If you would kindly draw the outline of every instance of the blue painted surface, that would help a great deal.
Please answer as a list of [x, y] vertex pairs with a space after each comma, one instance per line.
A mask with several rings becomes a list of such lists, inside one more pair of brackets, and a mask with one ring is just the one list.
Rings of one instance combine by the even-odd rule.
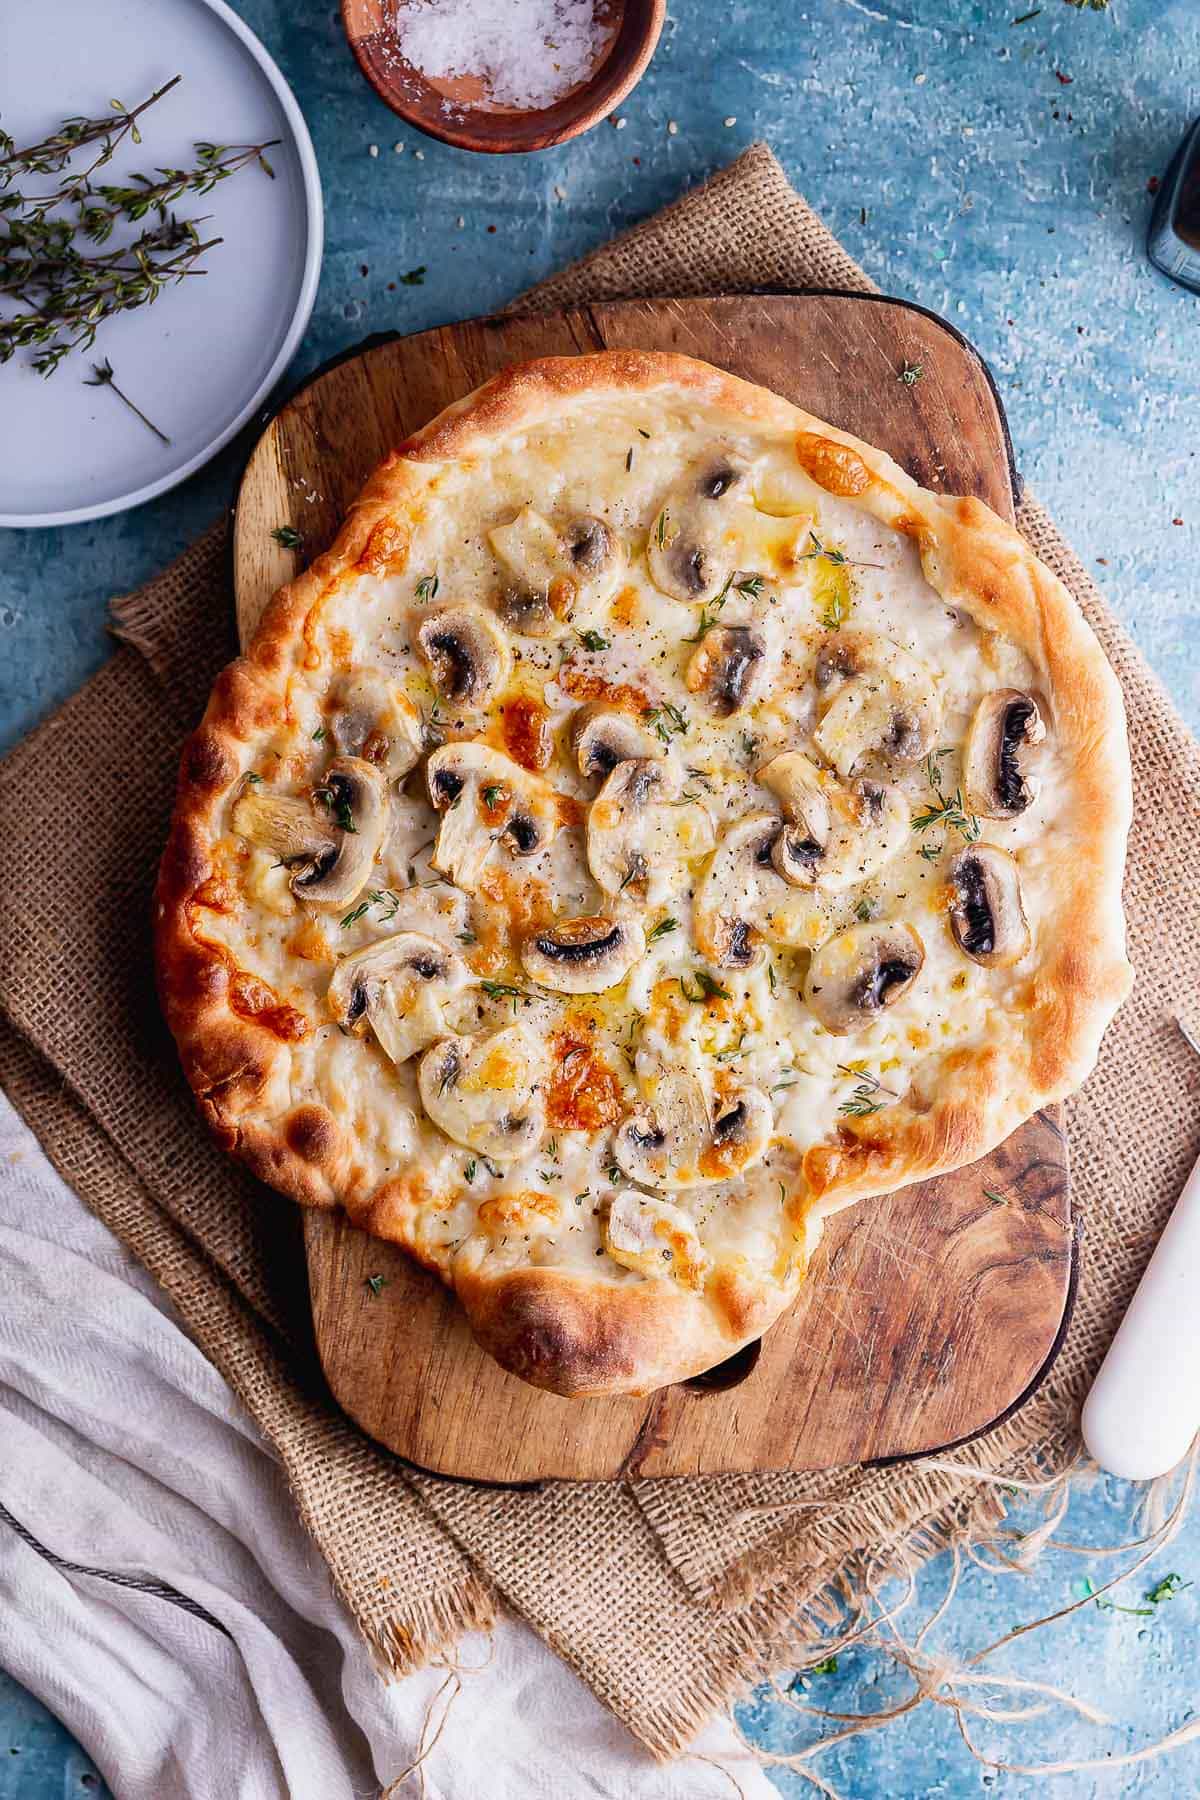
[[[1200, 9], [1193, 0], [1115, 0], [1111, 15], [1081, 14], [1055, 0], [1024, 25], [1010, 23], [1035, 0], [677, 0], [649, 75], [622, 111], [628, 123], [531, 159], [472, 158], [404, 129], [360, 81], [328, 0], [234, 0], [292, 81], [313, 131], [325, 186], [328, 238], [322, 288], [296, 376], [377, 329], [413, 330], [501, 305], [528, 284], [674, 197], [760, 136], [770, 141], [795, 182], [885, 288], [946, 313], [989, 358], [1007, 406], [1018, 458], [1195, 727], [1200, 726], [1200, 491], [1200, 302], [1162, 282], [1142, 257], [1148, 190], [1200, 102]], [[241, 453], [234, 447], [183, 489], [130, 515], [63, 531], [0, 534], [0, 746], [24, 734], [106, 657], [105, 600], [137, 584], [183, 547], [226, 503]], [[1124, 1751], [1183, 1723], [1195, 1699], [1196, 1589], [1144, 1618], [1088, 1608], [998, 1661], [1092, 1698], [1120, 1723], [1108, 1732], [1053, 1716], [1025, 1726], [979, 1726], [977, 1740], [1019, 1763]], [[929, 1708], [833, 1751], [819, 1765], [843, 1794], [904, 1800], [1030, 1790], [1028, 1778], [987, 1772], [971, 1761], [945, 1708]], [[0, 1800], [41, 1800], [81, 1792], [91, 1766], [38, 1706], [0, 1682]], [[1075, 1559], [1050, 1554], [1033, 1577], [968, 1575], [945, 1642], [968, 1652], [1071, 1598]], [[1200, 1793], [1200, 1750], [1191, 1747], [1158, 1764], [1053, 1778], [1052, 1796]], [[851, 1652], [803, 1697], [847, 1711], [884, 1706], [907, 1689], [879, 1658]], [[1130, 1490], [1104, 1482], [1074, 1503], [1069, 1536], [1081, 1542], [1118, 1542], [1129, 1518]], [[757, 1739], [779, 1750], [797, 1745], [810, 1729], [762, 1701], [743, 1714]], [[1150, 1575], [1200, 1573], [1200, 1518]], [[932, 1604], [945, 1577], [944, 1560], [921, 1578], [922, 1599]], [[386, 285], [422, 264], [423, 286]], [[785, 1793], [812, 1793], [799, 1776], [779, 1776]]]

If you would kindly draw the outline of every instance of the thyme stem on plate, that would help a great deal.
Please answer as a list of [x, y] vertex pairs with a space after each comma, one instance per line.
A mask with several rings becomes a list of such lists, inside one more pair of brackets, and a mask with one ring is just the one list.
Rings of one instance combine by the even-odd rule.
[[[180, 219], [169, 209], [188, 194], [204, 195], [253, 160], [274, 177], [265, 153], [272, 143], [228, 146], [199, 141], [193, 168], [158, 167], [149, 175], [138, 173], [119, 183], [93, 179], [126, 140], [141, 143], [137, 119], [177, 84], [178, 75], [133, 109], [114, 99], [110, 114], [98, 118], [72, 117], [41, 141], [22, 150], [0, 129], [0, 296], [16, 302], [18, 310], [0, 318], [0, 364], [22, 349], [34, 349], [33, 368], [48, 376], [72, 350], [91, 348], [100, 325], [110, 317], [155, 301], [167, 285], [204, 271], [197, 266], [202, 255], [222, 240], [200, 237], [201, 218]], [[50, 192], [27, 194], [14, 185], [29, 174], [61, 177]], [[107, 245], [119, 225], [142, 225], [133, 241], [96, 253], [85, 247]], [[70, 158], [84, 146], [98, 146], [97, 154], [82, 169], [69, 170]]]
[[92, 365], [93, 375], [91, 379], [85, 378], [84, 385], [100, 387], [107, 386], [130, 411], [165, 445], [169, 445], [171, 440], [116, 383], [111, 362], [106, 359], [101, 363]]

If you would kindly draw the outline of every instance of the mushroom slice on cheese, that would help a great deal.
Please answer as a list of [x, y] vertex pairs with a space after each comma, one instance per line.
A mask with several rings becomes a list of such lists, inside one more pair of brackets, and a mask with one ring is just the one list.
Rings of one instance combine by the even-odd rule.
[[624, 1188], [614, 1196], [604, 1227], [604, 1247], [613, 1260], [625, 1267], [651, 1278], [678, 1277], [691, 1285], [701, 1280], [709, 1260], [699, 1241], [695, 1223], [683, 1209], [664, 1200]]
[[572, 515], [558, 528], [528, 505], [513, 520], [489, 532], [490, 543], [515, 580], [500, 596], [499, 610], [511, 628], [528, 636], [555, 636], [565, 631], [577, 608], [602, 605], [612, 597], [626, 562], [620, 541], [607, 523], [595, 515]]
[[273, 852], [292, 870], [289, 886], [297, 898], [320, 905], [342, 905], [353, 901], [366, 884], [383, 841], [387, 823], [387, 790], [384, 776], [369, 762], [350, 756], [334, 759], [310, 801], [270, 792], [248, 778], [232, 808], [231, 823], [237, 833]]
[[1035, 698], [1010, 687], [987, 694], [977, 708], [964, 748], [963, 771], [968, 808], [979, 817], [1010, 819], [1021, 815], [1036, 798], [1040, 785], [1027, 773], [1028, 750], [1042, 741], [1047, 733]]
[[581, 775], [602, 782], [620, 762], [636, 759], [655, 759], [659, 753], [657, 739], [630, 714], [616, 710], [602, 702], [593, 702], [578, 709], [571, 719], [570, 741]]
[[635, 918], [615, 919], [599, 915], [563, 920], [532, 935], [522, 947], [523, 968], [536, 982], [557, 992], [573, 994], [601, 993], [615, 986], [627, 976], [645, 954], [646, 942], [642, 927]]
[[444, 1004], [475, 983], [475, 978], [461, 958], [436, 939], [419, 932], [405, 930], [339, 960], [328, 988], [328, 1004], [333, 1018], [343, 1031], [361, 1037], [370, 1028], [393, 1063], [402, 1064], [445, 1033]]
[[918, 934], [907, 924], [887, 921], [855, 925], [829, 939], [813, 954], [805, 984], [805, 999], [825, 1028], [837, 1036], [867, 1027], [910, 988], [924, 964], [924, 947]]
[[662, 1073], [655, 1084], [654, 1097], [625, 1118], [614, 1136], [614, 1158], [623, 1172], [640, 1185], [673, 1191], [734, 1179], [761, 1160], [769, 1146], [774, 1121], [770, 1101], [761, 1090], [749, 1086], [737, 1087], [710, 1105], [700, 1080], [692, 1072], [676, 1070]]
[[688, 663], [685, 680], [688, 691], [703, 697], [711, 711], [719, 717], [727, 718], [747, 706], [762, 687], [767, 668], [765, 638], [755, 627], [743, 623], [715, 626], [705, 633]]
[[777, 796], [787, 820], [775, 841], [771, 855], [777, 872], [793, 885], [839, 892], [867, 879], [898, 853], [910, 836], [909, 803], [900, 788], [863, 777], [846, 786], [801, 752], [784, 752], [759, 769], [757, 778]]
[[672, 870], [682, 861], [708, 853], [713, 847], [712, 821], [706, 809], [697, 803], [678, 799], [678, 779], [662, 760], [639, 758], [622, 761], [613, 769], [590, 806], [586, 831], [586, 851], [591, 874], [604, 892], [636, 905], [653, 903], [658, 894], [665, 891]]
[[788, 888], [773, 866], [773, 851], [782, 829], [779, 817], [774, 813], [758, 812], [728, 825], [721, 834], [713, 859], [696, 893], [693, 917], [695, 940], [704, 957], [717, 967], [750, 969], [762, 961], [763, 949], [760, 933], [765, 912], [787, 898]]
[[542, 1044], [519, 1023], [487, 1036], [446, 1036], [427, 1049], [418, 1066], [418, 1089], [426, 1115], [446, 1136], [503, 1167], [515, 1163], [537, 1147], [545, 1127], [545, 1106], [542, 1090], [545, 1068]]
[[430, 756], [426, 765], [427, 788], [432, 804], [443, 816], [430, 865], [459, 887], [473, 892], [497, 843], [502, 842], [513, 855], [529, 857], [545, 849], [556, 833], [559, 817], [556, 798], [549, 786], [490, 744], [466, 740], [445, 745]]
[[651, 524], [647, 550], [648, 571], [655, 585], [668, 596], [687, 603], [701, 603], [714, 600], [736, 567], [737, 535], [732, 524], [730, 498], [743, 480], [744, 470], [730, 458], [717, 455], [692, 472], [688, 480], [667, 496]]
[[390, 782], [399, 780], [416, 764], [424, 746], [421, 716], [400, 687], [377, 670], [362, 670], [338, 676], [330, 691], [329, 726], [339, 751], [364, 759], [379, 768]]
[[448, 605], [421, 617], [415, 633], [417, 646], [438, 692], [446, 701], [472, 711], [483, 711], [499, 697], [510, 676], [512, 660], [507, 636], [496, 617], [484, 608], [470, 602]]
[[952, 858], [947, 872], [952, 892], [949, 916], [953, 936], [965, 955], [985, 967], [1004, 967], [1019, 961], [1030, 947], [1031, 936], [1022, 901], [1018, 864], [1013, 856], [999, 847], [987, 844], [974, 844], [962, 849]]
[[820, 651], [814, 675], [823, 714], [813, 739], [821, 755], [845, 779], [854, 774], [869, 758], [880, 758], [889, 763], [908, 764], [926, 756], [934, 745], [942, 713], [932, 675], [923, 663], [895, 641], [870, 632], [840, 632]]

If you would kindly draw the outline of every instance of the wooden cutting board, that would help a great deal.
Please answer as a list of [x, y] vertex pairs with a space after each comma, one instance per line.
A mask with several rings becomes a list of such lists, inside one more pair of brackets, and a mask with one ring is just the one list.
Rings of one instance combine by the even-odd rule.
[[[452, 1297], [400, 1251], [323, 1212], [306, 1214], [305, 1229], [315, 1333], [334, 1396], [365, 1431], [413, 1463], [447, 1475], [502, 1482], [829, 1467], [916, 1454], [975, 1435], [1025, 1398], [1053, 1358], [1072, 1292], [1074, 1260], [1065, 1145], [1058, 1109], [1037, 1116], [985, 1161], [939, 1180], [852, 1208], [830, 1222], [807, 1283], [791, 1311], [757, 1344], [712, 1375], [641, 1398], [566, 1400], [522, 1384], [480, 1351]], [[917, 308], [873, 297], [807, 294], [610, 303], [533, 318], [490, 318], [373, 344], [320, 374], [273, 419], [252, 453], [237, 498], [233, 549], [240, 629], [249, 633], [269, 595], [300, 566], [300, 557], [278, 546], [272, 529], [292, 524], [302, 535], [306, 560], [326, 546], [367, 475], [397, 441], [512, 360], [630, 346], [692, 353], [765, 385], [892, 453], [924, 486], [976, 494], [1011, 519], [1013, 490], [1007, 426], [984, 364], [952, 327]], [[905, 365], [922, 373], [912, 385], [899, 378]]]

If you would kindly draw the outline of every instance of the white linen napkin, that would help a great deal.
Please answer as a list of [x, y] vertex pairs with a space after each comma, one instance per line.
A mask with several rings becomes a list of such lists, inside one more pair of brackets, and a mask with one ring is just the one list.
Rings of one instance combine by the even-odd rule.
[[514, 1617], [460, 1646], [461, 1693], [440, 1667], [390, 1682], [379, 1673], [294, 1514], [278, 1464], [223, 1379], [183, 1333], [169, 1304], [124, 1248], [60, 1180], [2, 1093], [0, 1097], [0, 1664], [47, 1705], [80, 1740], [120, 1800], [366, 1800], [410, 1764], [452, 1700], [444, 1727], [424, 1765], [395, 1791], [440, 1800], [546, 1800], [597, 1794], [628, 1800], [726, 1800], [735, 1787], [711, 1757], [733, 1770], [747, 1800], [778, 1800], [723, 1720], [709, 1726], [688, 1758], [660, 1767], [528, 1627]]

